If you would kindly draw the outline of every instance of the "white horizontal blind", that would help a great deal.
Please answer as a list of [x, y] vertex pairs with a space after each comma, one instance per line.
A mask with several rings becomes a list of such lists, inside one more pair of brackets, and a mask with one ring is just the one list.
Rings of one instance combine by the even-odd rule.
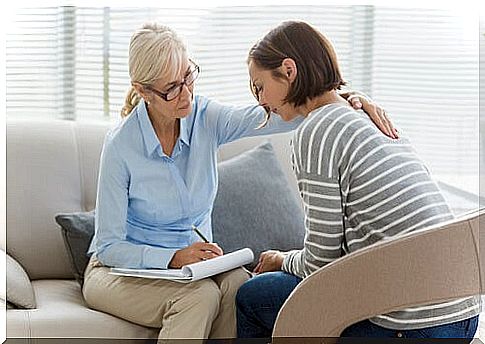
[[93, 118], [102, 118], [105, 116], [105, 101], [108, 100], [105, 93], [105, 84], [104, 79], [109, 70], [109, 60], [107, 60], [106, 51], [108, 42], [105, 38], [105, 33], [109, 33], [109, 29], [104, 20], [105, 8], [90, 8], [76, 7], [76, 48], [75, 59], [76, 63], [75, 78], [76, 85], [75, 110], [75, 117], [80, 119]]
[[58, 7], [46, 7], [44, 8], [29, 8], [19, 9], [12, 21], [14, 25], [7, 28], [6, 55], [6, 97], [7, 115], [20, 115], [25, 114], [39, 116], [55, 116], [58, 109], [58, 85], [59, 81], [58, 74], [59, 63], [58, 58], [58, 36], [59, 32], [58, 21]]
[[375, 101], [385, 106], [398, 126], [410, 137], [419, 154], [427, 163], [434, 175], [444, 181], [478, 193], [479, 132], [478, 61], [478, 37], [476, 28], [468, 29], [468, 25], [476, 23], [476, 17], [467, 18], [459, 17], [451, 11], [376, 7], [374, 13], [372, 76], [372, 88], [371, 93]]

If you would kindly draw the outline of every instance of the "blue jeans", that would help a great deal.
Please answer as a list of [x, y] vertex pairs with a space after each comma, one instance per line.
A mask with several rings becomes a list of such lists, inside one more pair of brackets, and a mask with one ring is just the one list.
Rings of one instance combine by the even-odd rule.
[[258, 275], [245, 282], [239, 289], [236, 297], [237, 317], [237, 330], [239, 338], [254, 338], [271, 337], [273, 327], [278, 313], [283, 304], [295, 287], [300, 283], [302, 279], [293, 275], [279, 271], [277, 272], [270, 272]]
[[[273, 328], [278, 312], [289, 295], [302, 279], [293, 275], [280, 271], [266, 273], [253, 277], [241, 286], [236, 296], [237, 316], [237, 329], [239, 338], [254, 338], [271, 337]], [[473, 338], [478, 325], [478, 316], [466, 320], [444, 325], [414, 330], [408, 330], [400, 331], [387, 329], [374, 324], [367, 320], [351, 325], [343, 331], [342, 337], [354, 337], [421, 338]]]

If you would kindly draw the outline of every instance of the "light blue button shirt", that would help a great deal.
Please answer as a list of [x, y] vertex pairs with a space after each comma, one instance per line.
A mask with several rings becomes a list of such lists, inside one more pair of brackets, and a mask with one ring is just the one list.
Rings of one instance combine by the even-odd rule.
[[201, 239], [192, 231], [192, 225], [196, 225], [208, 240], [212, 240], [211, 215], [218, 184], [217, 171], [217, 148], [221, 145], [243, 137], [269, 134], [293, 130], [302, 122], [303, 116], [289, 122], [283, 122], [279, 116], [273, 115], [267, 126], [261, 129], [255, 129], [264, 120], [264, 110], [258, 106], [241, 107], [225, 105], [201, 96], [194, 96], [192, 114], [180, 120], [180, 134], [170, 157], [164, 153], [148, 116], [145, 104], [142, 100], [129, 116], [107, 134], [101, 156], [97, 195], [95, 226], [95, 233], [88, 252], [95, 255], [106, 266], [133, 268], [166, 268], [176, 251]]

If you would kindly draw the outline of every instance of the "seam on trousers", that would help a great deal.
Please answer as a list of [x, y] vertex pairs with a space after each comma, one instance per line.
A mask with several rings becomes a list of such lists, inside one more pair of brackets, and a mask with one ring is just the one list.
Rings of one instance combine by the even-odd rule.
[[[165, 343], [169, 343], [169, 339], [171, 338], [171, 334], [170, 332], [172, 328], [171, 327], [172, 323], [172, 319], [171, 317], [167, 319], [167, 324], [168, 328], [167, 333], [167, 338], [163, 340], [162, 344]], [[173, 300], [168, 300], [169, 308], [171, 311], [174, 303]], [[162, 331], [164, 326], [163, 319], [163, 315], [162, 317], [162, 328], [159, 330]], [[164, 315], [167, 313], [166, 311]]]

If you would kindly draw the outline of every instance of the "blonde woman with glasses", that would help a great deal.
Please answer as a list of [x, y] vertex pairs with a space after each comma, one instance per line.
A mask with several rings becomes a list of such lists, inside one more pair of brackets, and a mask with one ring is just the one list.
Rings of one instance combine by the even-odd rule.
[[[257, 129], [265, 118], [265, 110], [258, 105], [238, 107], [220, 103], [202, 96], [194, 95], [194, 84], [200, 73], [200, 67], [187, 56], [186, 47], [174, 31], [163, 25], [147, 24], [133, 34], [129, 48], [129, 73], [132, 87], [128, 93], [122, 112], [124, 120], [106, 135], [101, 158], [96, 205], [95, 232], [89, 251], [92, 256], [85, 273], [83, 294], [88, 306], [140, 325], [160, 329], [159, 340], [178, 338], [232, 338], [236, 336], [235, 310], [235, 296], [238, 289], [250, 276], [241, 268], [206, 279], [186, 284], [171, 281], [136, 278], [109, 274], [109, 267], [130, 268], [179, 268], [187, 264], [223, 255], [222, 249], [212, 241], [211, 214], [217, 189], [217, 150], [219, 146], [243, 137], [291, 131], [301, 123], [301, 118], [286, 123], [275, 116], [261, 129]], [[364, 99], [354, 98], [360, 101], [386, 132], [391, 132], [382, 109]], [[210, 242], [202, 242], [191, 229], [194, 224]]]

